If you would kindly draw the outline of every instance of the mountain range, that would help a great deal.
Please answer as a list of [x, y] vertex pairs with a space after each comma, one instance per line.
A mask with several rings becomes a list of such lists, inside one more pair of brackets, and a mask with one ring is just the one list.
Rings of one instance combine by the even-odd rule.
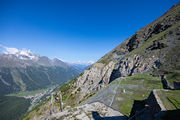
[[90, 67], [92, 64], [93, 63], [90, 62], [86, 63], [67, 63], [72, 66], [81, 72], [82, 72], [86, 69]]
[[35, 90], [48, 87], [48, 86], [57, 84], [61, 84], [73, 78], [79, 74], [82, 70], [83, 68], [80, 70], [56, 58], [52, 59], [47, 58], [49, 57], [34, 54], [28, 50], [20, 50], [13, 48], [13, 53], [11, 47], [11, 53], [10, 51], [3, 53], [0, 54], [0, 93], [1, 95], [16, 92], [22, 91]]

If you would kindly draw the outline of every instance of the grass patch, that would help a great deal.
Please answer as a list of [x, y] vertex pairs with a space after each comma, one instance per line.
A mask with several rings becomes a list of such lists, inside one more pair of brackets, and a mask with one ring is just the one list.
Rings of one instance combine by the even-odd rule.
[[133, 75], [135, 76], [127, 77], [125, 79], [118, 81], [113, 82], [113, 84], [130, 84], [137, 85], [141, 85], [148, 89], [162, 89], [163, 87], [161, 81], [159, 77], [155, 77], [151, 75]]
[[[120, 91], [122, 91], [118, 96], [123, 101], [120, 101], [119, 106], [119, 111], [123, 114], [127, 116], [129, 116], [133, 106], [134, 100], [142, 100], [146, 99], [149, 95], [152, 89], [159, 89], [163, 88], [161, 81], [159, 77], [157, 77], [150, 75], [136, 75], [128, 77], [127, 77], [121, 80], [119, 80], [112, 82], [112, 84], [117, 85], [127, 85], [123, 88], [120, 88]], [[138, 85], [136, 86], [140, 88], [133, 89], [133, 86], [131, 89], [131, 85]], [[126, 89], [126, 86], [130, 86], [128, 87]], [[125, 92], [122, 92], [124, 91], [125, 89]], [[142, 87], [144, 88], [141, 88]]]
[[97, 93], [97, 91], [95, 91], [91, 93], [86, 95], [87, 96], [83, 96], [85, 97], [78, 103], [82, 103], [83, 102]]
[[126, 89], [126, 93], [123, 93], [119, 94], [118, 98], [119, 97], [124, 99], [122, 101], [119, 105], [119, 109], [121, 113], [127, 116], [129, 116], [133, 106], [134, 100], [142, 100], [146, 99], [149, 95], [150, 94], [150, 90], [140, 90]]
[[117, 51], [114, 49], [105, 55], [98, 61], [96, 62], [106, 64], [112, 60], [112, 58], [113, 54]]
[[74, 92], [72, 91], [76, 89], [74, 85], [74, 83], [78, 80], [76, 78], [63, 85], [59, 88], [59, 91], [63, 92], [62, 93], [62, 98], [64, 105], [63, 107], [66, 108], [64, 107], [69, 106], [73, 107], [77, 105], [78, 103], [77, 104], [79, 94], [77, 93], [71, 93]]
[[75, 79], [73, 79], [66, 83], [62, 85], [59, 89], [59, 91], [64, 92], [64, 93], [71, 89], [72, 87], [73, 89], [73, 84], [77, 81], [76, 77]]
[[31, 91], [26, 91], [15, 93], [9, 94], [6, 96], [15, 96], [19, 97], [26, 96], [33, 96], [37, 94], [41, 93], [49, 89], [50, 88], [46, 88], [44, 89], [37, 90]]
[[180, 26], [180, 22], [177, 22], [177, 23], [166, 30], [158, 34], [157, 34], [150, 38], [145, 42], [137, 48], [132, 51], [126, 55], [124, 56], [126, 57], [136, 54], [144, 53], [144, 52], [146, 49], [147, 48], [154, 43], [152, 42], [159, 39], [163, 39], [165, 36], [165, 35], [169, 33], [169, 31], [173, 31], [171, 30], [178, 28], [176, 27]]
[[158, 91], [158, 94], [161, 99], [161, 101], [162, 101], [164, 105], [167, 110], [171, 110], [180, 109], [180, 90], [173, 90], [171, 91]]

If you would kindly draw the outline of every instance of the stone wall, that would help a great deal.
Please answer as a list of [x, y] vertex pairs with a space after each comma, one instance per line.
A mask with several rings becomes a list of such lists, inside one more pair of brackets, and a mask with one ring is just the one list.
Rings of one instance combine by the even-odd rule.
[[179, 90], [180, 90], [180, 82], [178, 82], [174, 81], [174, 89]]
[[153, 90], [150, 94], [146, 101], [147, 105], [149, 106], [149, 110], [153, 116], [161, 111], [162, 111], [166, 110], [164, 106], [161, 101], [156, 92], [156, 90]]
[[133, 108], [132, 108], [129, 120], [154, 120], [154, 119], [157, 115], [161, 115], [158, 113], [162, 113], [162, 111], [164, 112], [166, 110], [164, 106], [161, 101], [156, 92], [157, 92], [157, 90], [153, 90], [150, 94], [148, 98], [144, 100], [140, 101], [135, 100], [133, 106]]

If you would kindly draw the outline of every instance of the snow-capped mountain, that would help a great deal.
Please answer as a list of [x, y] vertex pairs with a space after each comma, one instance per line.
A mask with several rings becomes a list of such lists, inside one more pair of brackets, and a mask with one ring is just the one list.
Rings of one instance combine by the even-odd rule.
[[74, 67], [62, 61], [57, 58], [53, 59], [48, 58], [48, 57], [35, 54], [34, 54], [29, 50], [20, 50], [16, 48], [14, 48], [2, 47], [4, 48], [2, 52], [0, 54], [0, 94], [6, 94], [19, 91], [34, 90], [44, 88], [52, 84], [61, 84], [73, 78], [78, 75], [81, 72]]
[[25, 60], [37, 60], [40, 55], [34, 54], [29, 50], [27, 49], [22, 49], [12, 48], [1, 45], [0, 44], [0, 49], [1, 47], [3, 51], [2, 52], [2, 53], [7, 54], [9, 54], [14, 55], [20, 59]]
[[[40, 55], [32, 53], [31, 50], [25, 49], [10, 48], [5, 46], [0, 45], [1, 48], [3, 49], [1, 53], [0, 54], [0, 66], [18, 67], [24, 67], [33, 65], [46, 66], [59, 66], [65, 68], [71, 67], [71, 65], [64, 62], [57, 58], [51, 59], [45, 56]], [[1, 64], [2, 63], [4, 64]]]

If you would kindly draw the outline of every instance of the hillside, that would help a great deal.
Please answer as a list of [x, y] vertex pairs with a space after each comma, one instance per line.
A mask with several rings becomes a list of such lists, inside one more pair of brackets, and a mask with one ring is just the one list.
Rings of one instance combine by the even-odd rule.
[[[154, 119], [154, 114], [152, 109], [153, 107], [151, 99], [155, 99], [155, 103], [159, 104], [156, 97], [152, 91], [155, 89], [169, 89], [167, 90], [179, 89], [180, 75], [180, 57], [180, 5], [178, 4], [174, 6], [163, 15], [159, 18], [153, 22], [142, 28], [129, 38], [104, 56], [98, 61], [80, 75], [75, 79], [64, 85], [59, 89], [62, 92], [64, 109], [67, 111], [62, 113], [59, 113], [56, 117], [56, 114], [50, 115], [48, 109], [50, 105], [50, 100], [45, 103], [37, 109], [29, 113], [24, 119], [42, 119], [46, 118], [59, 119], [65, 119], [66, 113], [69, 117], [69, 112], [71, 112], [71, 108], [76, 110], [79, 109], [79, 105], [87, 105], [91, 106], [95, 102], [99, 102], [118, 111], [122, 114], [128, 117], [134, 116], [136, 112], [141, 111], [140, 113], [143, 113], [140, 119], [146, 118], [150, 119]], [[88, 120], [93, 119], [93, 114], [88, 113], [84, 116], [88, 116]], [[58, 104], [54, 107], [55, 113], [59, 111]], [[78, 117], [74, 117], [73, 114], [71, 116], [72, 120], [79, 119]], [[173, 100], [178, 102], [179, 97], [174, 97]], [[174, 110], [180, 109], [178, 104], [178, 106], [174, 107], [173, 111]], [[178, 92], [174, 92], [175, 96], [178, 96]], [[146, 108], [145, 103], [147, 103], [147, 106], [152, 105], [152, 106]], [[104, 114], [101, 114], [102, 117], [108, 117]], [[158, 108], [157, 113], [163, 109]], [[151, 96], [152, 93], [155, 96]], [[79, 115], [82, 115], [80, 111]], [[93, 113], [93, 108], [91, 112]], [[162, 95], [158, 95], [161, 97]], [[135, 103], [139, 103], [138, 105]], [[133, 107], [137, 105], [137, 107]], [[131, 111], [135, 111], [134, 113]], [[132, 117], [134, 118], [138, 116]]]
[[21, 97], [9, 96], [0, 96], [0, 119], [3, 120], [14, 120], [18, 119], [24, 114], [25, 114], [28, 109], [28, 108], [30, 105], [30, 99], [26, 99]]
[[172, 8], [166, 13], [158, 19], [138, 31], [131, 37], [127, 40], [122, 43], [110, 52], [104, 56], [96, 63], [92, 65], [89, 69], [85, 70], [83, 74], [77, 78], [73, 85], [75, 89], [71, 90], [73, 95], [74, 92], [79, 99], [79, 101], [89, 94], [97, 91], [106, 86], [117, 78], [126, 77], [139, 74], [149, 74], [160, 77], [161, 76], [166, 79], [167, 84], [162, 87], [170, 86], [174, 88], [173, 82], [180, 80], [178, 79], [167, 77], [171, 74], [175, 74], [179, 79], [180, 60], [179, 62], [180, 50], [180, 45], [179, 36], [180, 31], [179, 27], [180, 23], [179, 21], [180, 13], [180, 4]]

